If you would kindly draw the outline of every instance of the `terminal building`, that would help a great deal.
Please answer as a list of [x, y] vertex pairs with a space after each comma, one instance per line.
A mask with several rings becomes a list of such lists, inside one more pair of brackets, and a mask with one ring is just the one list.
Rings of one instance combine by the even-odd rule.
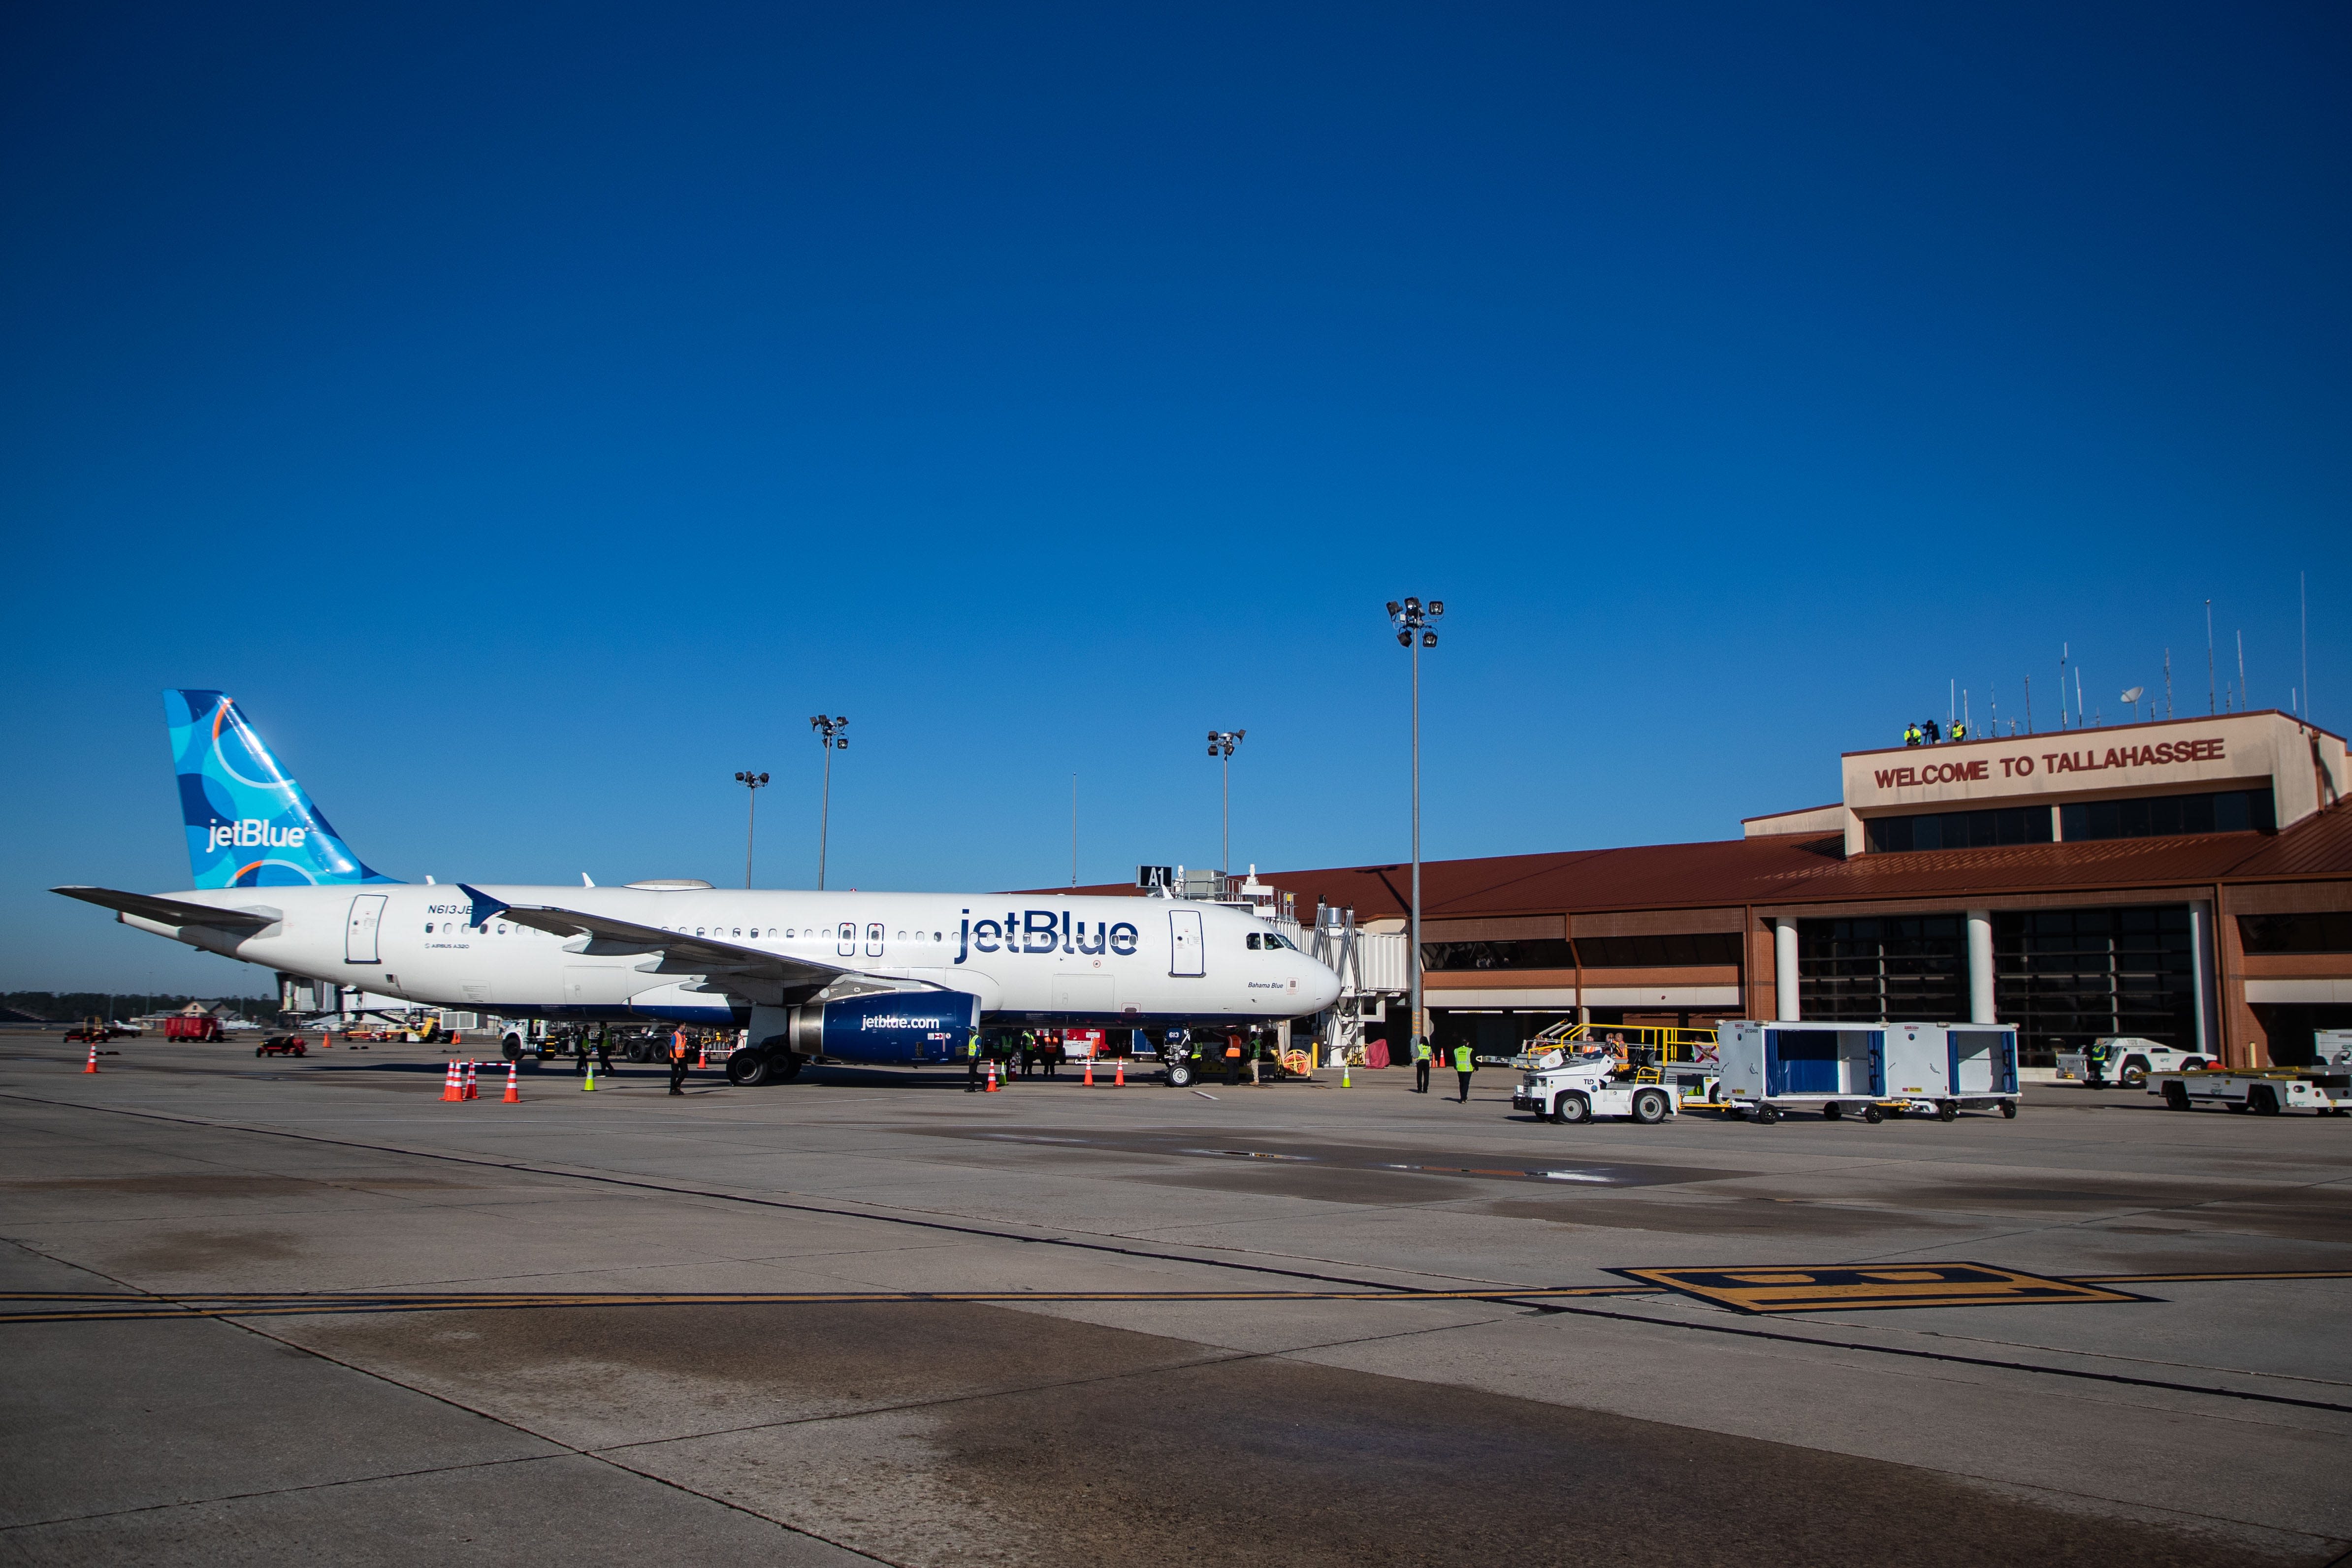
[[[2345, 810], [2346, 740], [2276, 710], [1845, 753], [1835, 802], [1748, 819], [1738, 840], [1423, 862], [1424, 997], [1435, 1039], [1501, 1055], [1542, 1026], [1569, 1017], [1595, 1023], [1706, 1025], [1723, 1018], [2001, 1021], [2018, 1026], [2022, 1064], [2049, 1067], [2056, 1052], [2105, 1035], [2136, 1035], [2220, 1054], [2234, 1066], [2309, 1062], [2314, 1029], [2352, 1027], [2352, 812]], [[1316, 904], [1351, 908], [1364, 930], [1402, 929], [1410, 870], [1388, 864], [1261, 873], [1308, 920]], [[1406, 1027], [1401, 1004], [1374, 1030], [1401, 1040]]]

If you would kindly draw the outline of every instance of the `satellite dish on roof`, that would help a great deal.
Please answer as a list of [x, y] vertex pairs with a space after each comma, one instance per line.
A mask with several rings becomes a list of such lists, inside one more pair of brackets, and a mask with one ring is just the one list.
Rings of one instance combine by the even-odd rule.
[[2122, 693], [2119, 700], [2126, 704], [2137, 704], [2144, 694], [2144, 687], [2135, 686]]

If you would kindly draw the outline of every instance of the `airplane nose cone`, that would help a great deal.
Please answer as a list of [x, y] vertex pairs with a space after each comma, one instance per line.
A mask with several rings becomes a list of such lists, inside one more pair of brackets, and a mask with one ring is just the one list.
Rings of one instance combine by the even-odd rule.
[[1320, 1011], [1328, 1009], [1338, 1000], [1341, 990], [1339, 979], [1330, 969], [1318, 964], [1315, 967], [1314, 976], [1304, 988], [1310, 989], [1314, 999], [1314, 1010]]

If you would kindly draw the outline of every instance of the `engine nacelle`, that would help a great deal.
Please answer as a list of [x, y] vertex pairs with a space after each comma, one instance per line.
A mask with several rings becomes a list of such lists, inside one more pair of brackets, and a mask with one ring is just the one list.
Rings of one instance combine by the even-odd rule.
[[910, 1063], [954, 1061], [980, 1020], [981, 998], [967, 993], [945, 991], [907, 991], [871, 994], [815, 1005], [793, 1007], [787, 1034], [790, 1049], [803, 1056], [823, 1056], [848, 1062]]

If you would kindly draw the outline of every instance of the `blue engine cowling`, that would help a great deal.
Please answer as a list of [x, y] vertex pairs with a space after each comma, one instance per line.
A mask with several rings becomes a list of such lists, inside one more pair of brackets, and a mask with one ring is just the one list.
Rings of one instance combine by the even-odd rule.
[[821, 1037], [823, 1055], [843, 1061], [880, 1063], [908, 1063], [953, 1060], [980, 1020], [981, 998], [961, 991], [882, 992], [829, 1002], [823, 1006]]

